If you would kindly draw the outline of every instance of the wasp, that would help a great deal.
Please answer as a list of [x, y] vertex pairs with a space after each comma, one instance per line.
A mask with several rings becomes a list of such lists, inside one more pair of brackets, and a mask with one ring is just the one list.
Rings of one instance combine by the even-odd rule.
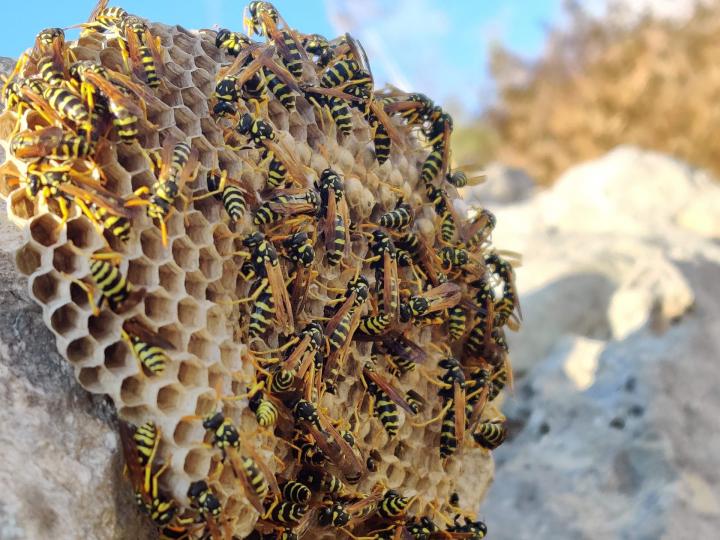
[[[55, 165], [46, 160], [42, 159], [28, 164], [24, 182], [27, 196], [31, 199], [39, 197], [41, 201], [53, 200], [57, 202], [61, 215], [61, 221], [57, 228], [62, 227], [70, 217], [69, 203], [74, 203], [93, 224], [101, 234], [105, 229], [122, 241], [128, 241], [130, 234], [130, 216], [120, 199], [86, 174], [76, 171], [70, 163]], [[15, 166], [9, 160], [0, 170], [7, 170], [19, 175]]]
[[245, 25], [251, 34], [265, 35], [278, 48], [283, 62], [292, 75], [298, 79], [302, 77], [303, 71], [303, 63], [309, 60], [305, 51], [293, 31], [282, 18], [275, 7], [270, 2], [252, 1], [248, 6], [249, 17], [244, 17]]
[[254, 221], [255, 225], [269, 225], [277, 222], [285, 218], [301, 215], [307, 215], [314, 216], [318, 211], [320, 203], [320, 199], [317, 192], [311, 189], [298, 192], [291, 191], [276, 195], [264, 202], [255, 212]]
[[271, 400], [264, 398], [263, 390], [257, 390], [249, 400], [248, 405], [251, 411], [255, 414], [258, 424], [262, 427], [269, 427], [274, 425], [277, 421], [279, 414], [277, 407]]
[[399, 305], [399, 289], [397, 259], [397, 251], [390, 237], [379, 229], [372, 232], [372, 239], [369, 245], [372, 256], [369, 260], [371, 268], [375, 270], [376, 289], [378, 294], [378, 303], [382, 312], [390, 316], [391, 320], [395, 319]]
[[380, 336], [389, 328], [393, 321], [392, 316], [388, 314], [380, 314], [378, 315], [369, 315], [361, 317], [357, 330], [358, 334], [366, 336]]
[[10, 151], [16, 157], [21, 159], [40, 158], [45, 158], [65, 161], [66, 160], [88, 158], [94, 150], [94, 145], [88, 142], [85, 138], [63, 130], [58, 127], [48, 127], [37, 130], [29, 130], [18, 133], [10, 140]]
[[[145, 103], [157, 101], [150, 93], [124, 75], [117, 73], [91, 61], [75, 62], [70, 68], [69, 72], [75, 84], [79, 86], [81, 95], [88, 105], [89, 110], [95, 111], [96, 104], [104, 104], [107, 100], [107, 108], [111, 115], [120, 140], [125, 143], [130, 144], [137, 140], [139, 122], [145, 122], [150, 127], [155, 127], [146, 120]], [[133, 100], [133, 96], [137, 99], [138, 103]]]
[[414, 216], [413, 209], [408, 203], [404, 202], [400, 199], [393, 210], [381, 215], [378, 221], [379, 226], [398, 231], [401, 231], [406, 228], [412, 223]]
[[263, 160], [269, 162], [270, 170], [268, 181], [274, 186], [278, 186], [285, 182], [286, 175], [288, 170], [294, 178], [304, 182], [305, 176], [302, 170], [276, 142], [277, 138], [272, 125], [261, 119], [255, 118], [249, 113], [245, 113], [240, 119], [235, 129], [240, 135], [247, 136], [254, 145], [265, 149]]
[[443, 311], [457, 305], [460, 301], [462, 293], [459, 285], [451, 282], [445, 282], [418, 295], [414, 295], [409, 298], [407, 302], [401, 303], [400, 308], [400, 318], [401, 322], [408, 322], [434, 313]]
[[340, 262], [350, 246], [350, 242], [348, 226], [350, 222], [349, 210], [344, 193], [344, 181], [333, 169], [324, 169], [315, 185], [319, 192], [321, 199], [320, 212], [323, 219], [323, 226], [322, 231], [324, 239], [328, 265], [335, 266]]
[[127, 321], [121, 331], [121, 336], [127, 343], [136, 359], [153, 375], [159, 375], [163, 373], [170, 359], [165, 351], [172, 348], [172, 344], [146, 329], [143, 325], [135, 321]]
[[[521, 317], [517, 292], [515, 284], [515, 273], [510, 263], [495, 253], [492, 253], [485, 258], [485, 264], [494, 267], [494, 273], [498, 275], [503, 284], [503, 292], [502, 297], [495, 303], [495, 315], [494, 324], [498, 327], [504, 326], [512, 316], [516, 318], [516, 322]], [[516, 311], [518, 312], [518, 317], [514, 316]]]
[[235, 183], [236, 181], [228, 178], [227, 170], [213, 169], [207, 173], [207, 185], [208, 193], [193, 198], [193, 202], [211, 196], [218, 200], [222, 201], [224, 207], [232, 222], [241, 221], [247, 210], [248, 199], [255, 200], [251, 190], [246, 186], [240, 187]]
[[484, 243], [490, 236], [496, 225], [496, 216], [489, 210], [484, 209], [476, 213], [471, 219], [468, 225], [466, 234], [467, 240], [467, 246], [471, 249], [476, 249]]
[[467, 403], [465, 390], [466, 384], [465, 374], [459, 361], [451, 355], [440, 360], [438, 366], [445, 371], [438, 379], [427, 378], [433, 384], [439, 387], [438, 394], [443, 402], [443, 408], [437, 416], [426, 422], [414, 425], [418, 428], [442, 419], [440, 435], [440, 453], [441, 459], [450, 456], [457, 450], [458, 442], [464, 441], [464, 435], [468, 422], [468, 416], [472, 411], [472, 406]]
[[75, 281], [75, 283], [85, 290], [96, 317], [103, 302], [107, 302], [112, 311], [119, 314], [124, 313], [136, 305], [144, 295], [145, 289], [134, 289], [122, 274], [117, 266], [109, 262], [105, 258], [117, 258], [117, 254], [96, 254], [90, 262], [90, 275], [92, 280], [101, 293], [100, 298], [96, 301], [91, 288], [82, 281]]
[[288, 501], [279, 501], [275, 500], [269, 507], [263, 516], [264, 519], [268, 519], [273, 522], [293, 526], [298, 524], [306, 514], [308, 507], [304, 505]]
[[381, 122], [375, 114], [369, 113], [367, 117], [367, 120], [371, 128], [374, 147], [375, 151], [375, 155], [378, 165], [382, 165], [389, 159], [391, 150], [391, 139], [385, 124]]
[[323, 36], [319, 34], [310, 34], [302, 37], [301, 43], [306, 53], [316, 56], [316, 64], [320, 67], [326, 67], [332, 59], [334, 55], [333, 48], [328, 40]]
[[390, 489], [385, 492], [382, 499], [378, 505], [377, 511], [380, 516], [387, 519], [395, 519], [404, 513], [411, 501], [411, 499], [402, 496], [394, 490]]
[[307, 232], [302, 231], [290, 235], [282, 242], [285, 249], [285, 253], [288, 258], [295, 263], [300, 265], [305, 268], [309, 268], [315, 260], [315, 254], [312, 240]]
[[222, 508], [220, 502], [204, 480], [200, 480], [191, 483], [188, 489], [187, 494], [192, 506], [197, 507], [201, 515], [205, 518], [218, 518], [222, 512]]
[[265, 283], [264, 287], [257, 286], [246, 301], [254, 301], [263, 293], [266, 297], [271, 294], [275, 308], [275, 318], [282, 328], [293, 328], [293, 313], [278, 256], [274, 246], [265, 237], [262, 233], [257, 232], [249, 235], [243, 240], [243, 244], [250, 249], [250, 260], [257, 275], [261, 277], [261, 282]]
[[151, 518], [156, 525], [161, 526], [169, 524], [175, 516], [178, 508], [172, 499], [166, 499], [159, 491], [159, 479], [168, 467], [167, 463], [156, 469], [155, 461], [161, 438], [161, 434], [159, 428], [154, 428], [155, 435], [152, 440], [143, 440], [144, 434], [137, 437], [145, 443], [152, 444], [152, 446], [144, 446], [139, 450], [135, 437], [137, 429], [134, 433], [128, 424], [121, 421], [119, 431], [125, 460], [131, 483], [135, 491], [138, 504]]
[[394, 437], [397, 433], [399, 429], [399, 420], [397, 408], [399, 406], [409, 414], [414, 414], [413, 408], [407, 402], [400, 392], [377, 372], [372, 362], [366, 362], [361, 376], [361, 380], [371, 397], [372, 407], [376, 416], [383, 426], [389, 437]]
[[319, 492], [323, 492], [329, 494], [342, 494], [345, 490], [345, 486], [342, 480], [325, 470], [304, 467], [298, 474], [298, 480], [314, 491]]
[[462, 188], [469, 185], [471, 186], [476, 185], [485, 179], [485, 175], [484, 174], [473, 177], [468, 178], [467, 174], [459, 169], [454, 171], [449, 171], [446, 175], [445, 180], [452, 185], [458, 188]]
[[452, 341], [456, 341], [462, 338], [466, 330], [467, 322], [467, 313], [465, 309], [462, 305], [457, 305], [448, 309], [448, 334]]
[[454, 523], [446, 529], [450, 533], [455, 533], [464, 534], [463, 538], [468, 538], [471, 540], [480, 540], [486, 536], [487, 532], [487, 528], [484, 522], [477, 520], [472, 520], [465, 516], [463, 517], [464, 523], [460, 525], [459, 516], [456, 516]]
[[420, 126], [427, 122], [432, 121], [442, 112], [440, 108], [435, 105], [433, 101], [424, 94], [420, 93], [405, 93], [399, 91], [383, 96], [385, 109], [391, 114], [397, 114], [409, 124]]
[[363, 276], [359, 276], [348, 282], [345, 300], [333, 317], [327, 323], [324, 330], [324, 334], [327, 338], [327, 351], [323, 377], [326, 378], [333, 370], [336, 364], [342, 366], [353, 336], [359, 324], [361, 315], [360, 308], [368, 298], [369, 292], [369, 286], [367, 281]]
[[[136, 198], [127, 202], [125, 206], [147, 206], [147, 215], [151, 218], [160, 220], [161, 235], [163, 246], [168, 247], [168, 240], [167, 221], [172, 211], [174, 202], [177, 197], [185, 199], [182, 190], [185, 183], [194, 179], [198, 168], [198, 153], [188, 143], [182, 142], [175, 143], [168, 141], [164, 146], [161, 160], [162, 166], [155, 182], [152, 187], [142, 186], [134, 192]], [[152, 195], [147, 199], [140, 198], [140, 196], [152, 192]]]
[[310, 488], [302, 482], [293, 480], [289, 480], [280, 484], [280, 489], [284, 499], [297, 504], [303, 505], [307, 505], [311, 496]]

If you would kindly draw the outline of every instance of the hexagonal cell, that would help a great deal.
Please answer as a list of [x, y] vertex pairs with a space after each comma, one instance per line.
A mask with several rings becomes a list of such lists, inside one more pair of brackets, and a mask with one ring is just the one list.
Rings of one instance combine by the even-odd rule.
[[117, 161], [125, 170], [131, 174], [148, 169], [149, 165], [146, 157], [138, 151], [135, 147], [122, 144], [116, 145], [117, 155]]
[[159, 290], [146, 295], [144, 303], [145, 305], [145, 315], [156, 324], [162, 324], [174, 320], [175, 312], [174, 306], [175, 300]]
[[183, 105], [178, 107], [173, 108], [173, 113], [176, 127], [189, 137], [197, 136], [201, 134], [199, 119], [195, 115], [191, 109]]
[[199, 253], [199, 264], [200, 270], [209, 281], [219, 279], [222, 274], [222, 261], [213, 246], [206, 248], [202, 248]]
[[[21, 175], [14, 164], [10, 163], [3, 166], [3, 168], [0, 172], [0, 194], [4, 197], [8, 197], [10, 193], [19, 188], [21, 183], [20, 179]], [[3, 114], [0, 118], [4, 117]]]
[[111, 47], [109, 47], [99, 51], [99, 55], [101, 62], [104, 66], [108, 67], [117, 71], [124, 72], [124, 62], [121, 54], [119, 50]]
[[59, 297], [60, 289], [60, 277], [53, 271], [32, 278], [31, 288], [33, 297], [40, 303], [47, 304]]
[[185, 278], [185, 289], [188, 294], [199, 300], [204, 300], [207, 286], [204, 276], [198, 272], [188, 273]]
[[44, 214], [32, 220], [30, 227], [30, 235], [35, 241], [44, 246], [49, 247], [55, 244], [59, 239], [61, 230], [58, 226], [60, 222], [59, 218], [51, 214]]
[[144, 170], [139, 172], [134, 173], [131, 178], [131, 189], [135, 191], [142, 187], [146, 187], [151, 188], [156, 180], [152, 173], [148, 170]]
[[180, 293], [184, 284], [182, 272], [174, 263], [170, 262], [159, 267], [158, 271], [159, 275], [159, 284], [167, 290], [170, 294], [175, 295]]
[[104, 350], [104, 366], [111, 372], [122, 372], [126, 370], [130, 364], [137, 362], [135, 358], [130, 351], [129, 348], [125, 342], [119, 340], [106, 347]]
[[125, 421], [135, 425], [140, 425], [146, 421], [152, 415], [146, 405], [136, 406], [122, 406], [122, 408], [118, 402], [118, 416]]
[[207, 116], [209, 113], [207, 102], [207, 97], [199, 90], [196, 87], [192, 86], [191, 87], [185, 88], [181, 90], [182, 100], [184, 105], [191, 110], [198, 116]]
[[78, 269], [84, 267], [84, 263], [79, 265], [77, 259], [81, 256], [69, 245], [65, 244], [55, 249], [53, 253], [53, 267], [59, 272], [71, 275], [75, 273]]
[[193, 362], [189, 361], [182, 361], [178, 370], [178, 381], [186, 387], [190, 387], [207, 385], [207, 372], [205, 368], [200, 366]]
[[[203, 118], [200, 120], [202, 133], [214, 147], [220, 146], [224, 143], [221, 130], [217, 126], [214, 120], [207, 118]], [[214, 163], [209, 164], [202, 163], [212, 169], [218, 165]]]
[[92, 393], [103, 393], [104, 388], [101, 380], [102, 374], [102, 367], [98, 366], [92, 367], [81, 368], [78, 376], [78, 380], [82, 387]]
[[210, 226], [206, 218], [200, 212], [192, 211], [187, 214], [186, 218], [188, 224], [186, 230], [187, 235], [194, 244], [198, 246], [202, 246], [210, 244], [212, 241], [212, 236], [209, 230]]
[[126, 279], [132, 284], [137, 287], [150, 287], [158, 285], [158, 278], [156, 266], [151, 263], [143, 257], [129, 261]]
[[173, 435], [173, 439], [178, 446], [184, 446], [197, 445], [198, 441], [202, 441], [206, 432], [198, 420], [182, 419], [176, 425]]
[[91, 337], [83, 337], [73, 341], [68, 345], [67, 350], [68, 360], [72, 363], [82, 363], [92, 358], [95, 352], [96, 343]]
[[138, 405], [144, 403], [143, 395], [145, 390], [146, 382], [144, 376], [133, 376], [123, 379], [120, 389], [120, 398], [123, 403], [130, 406]]
[[214, 347], [213, 343], [208, 337], [204, 331], [201, 331], [194, 333], [190, 336], [190, 340], [188, 346], [188, 352], [195, 355], [198, 358], [203, 361], [207, 361], [209, 358]]
[[199, 269], [199, 250], [191, 243], [189, 239], [182, 237], [174, 239], [171, 247], [174, 260], [179, 267], [187, 272], [193, 272]]
[[223, 366], [232, 372], [240, 370], [243, 364], [241, 356], [236, 345], [232, 342], [223, 342], [220, 346], [220, 357]]
[[[173, 43], [174, 47], [171, 49], [172, 53], [171, 55], [177, 62], [177, 58], [186, 57], [192, 59], [197, 49], [198, 43], [198, 39], [196, 36], [188, 34], [186, 30], [181, 27], [177, 26], [178, 32], [173, 35]], [[194, 63], [185, 66], [189, 69], [194, 67]]]
[[168, 342], [177, 350], [183, 350], [185, 343], [184, 333], [175, 323], [158, 328], [157, 334], [160, 338]]
[[157, 400], [157, 406], [159, 410], [168, 415], [176, 414], [178, 406], [181, 402], [181, 397], [184, 392], [184, 388], [178, 384], [174, 384], [163, 387], [158, 391]]
[[80, 249], [90, 249], [99, 243], [99, 239], [96, 230], [90, 221], [83, 215], [79, 216], [79, 217], [71, 219], [67, 222], [67, 238], [75, 246]]
[[202, 394], [197, 397], [195, 407], [194, 414], [200, 416], [205, 416], [215, 411], [216, 411], [217, 397], [214, 392], [210, 391]]
[[216, 305], [207, 310], [206, 316], [206, 323], [205, 327], [209, 334], [216, 336], [223, 334], [226, 330], [226, 320], [224, 310], [222, 307]]
[[141, 234], [140, 237], [141, 248], [144, 256], [153, 261], [163, 260], [167, 252], [166, 248], [162, 244], [161, 232], [157, 229], [153, 228], [144, 230]]
[[[87, 291], [84, 289], [76, 282], [70, 282], [70, 294], [72, 302], [79, 307], [84, 308], [90, 308], [90, 300]], [[94, 285], [89, 284], [89, 279], [88, 282], [83, 282], [92, 290], [95, 297], [94, 299], [97, 303], [100, 299], [100, 293], [98, 290], [94, 290]]]
[[178, 318], [179, 320], [185, 327], [196, 328], [200, 321], [200, 309], [196, 300], [191, 297], [187, 297], [180, 301], [177, 306]]
[[[203, 98], [207, 100], [206, 96], [210, 96], [214, 89], [214, 77], [209, 74], [205, 69], [199, 67], [199, 68], [192, 72], [191, 77], [196, 88], [203, 94]], [[194, 60], [197, 66], [198, 62], [202, 63], [202, 57], [198, 57]]]
[[171, 126], [174, 122], [174, 116], [172, 107], [171, 108], [154, 111], [148, 111], [148, 120], [159, 127], [163, 129]]
[[183, 104], [182, 99], [181, 91], [178, 89], [172, 89], [168, 87], [168, 88], [161, 91], [161, 98], [166, 105], [171, 108], [182, 105]]
[[191, 449], [188, 453], [184, 460], [183, 469], [188, 476], [195, 478], [204, 478], [209, 474], [211, 462], [210, 455], [205, 449]]
[[16, 266], [23, 275], [29, 275], [36, 271], [40, 266], [42, 262], [42, 257], [40, 252], [30, 244], [26, 244], [16, 252], [15, 259]]
[[71, 304], [66, 304], [55, 310], [51, 316], [51, 325], [54, 331], [59, 334], [64, 335], [74, 330], [77, 326], [80, 316], [80, 314], [76, 307]]
[[[170, 241], [174, 239], [185, 235], [184, 218], [181, 212], [176, 211], [174, 206], [170, 213], [165, 219], [168, 237]], [[179, 197], [176, 201], [176, 206], [180, 204]]]

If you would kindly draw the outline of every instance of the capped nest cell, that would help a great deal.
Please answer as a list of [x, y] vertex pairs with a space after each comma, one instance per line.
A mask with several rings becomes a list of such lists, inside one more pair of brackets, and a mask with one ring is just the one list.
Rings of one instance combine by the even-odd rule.
[[[110, 396], [117, 409], [130, 480], [142, 506], [166, 538], [332, 538], [350, 534], [374, 538], [485, 536], [485, 526], [473, 516], [493, 474], [489, 450], [502, 442], [506, 432], [494, 401], [510, 375], [503, 327], [518, 324], [513, 266], [491, 247], [494, 216], [481, 208], [469, 220], [455, 211], [456, 187], [468, 182], [463, 172], [447, 172], [452, 119], [424, 95], [375, 89], [361, 45], [347, 35], [330, 42], [291, 30], [269, 3], [251, 2], [250, 29], [266, 38], [261, 44], [231, 31], [194, 31], [144, 21], [101, 2], [77, 42], [67, 43], [58, 29], [44, 30], [3, 91], [7, 107], [0, 119], [0, 143], [8, 157], [0, 172], [0, 189], [11, 219], [25, 235], [15, 261], [65, 357], [85, 390]], [[300, 496], [285, 484], [303, 482], [311, 497]]]

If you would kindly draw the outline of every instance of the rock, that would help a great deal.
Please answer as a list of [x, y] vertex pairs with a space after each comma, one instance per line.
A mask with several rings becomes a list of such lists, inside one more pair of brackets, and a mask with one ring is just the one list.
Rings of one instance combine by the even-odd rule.
[[568, 171], [555, 186], [529, 200], [497, 209], [498, 225], [493, 241], [523, 253], [524, 263], [517, 273], [524, 316], [523, 331], [510, 337], [513, 363], [519, 370], [515, 390], [504, 403], [511, 437], [496, 452], [496, 480], [481, 511], [494, 539], [685, 538], [713, 538], [720, 524], [720, 485], [718, 481], [720, 437], [716, 424], [720, 409], [720, 373], [715, 365], [720, 354], [720, 299], [714, 292], [720, 269], [720, 253], [711, 219], [711, 204], [719, 195], [720, 187], [704, 173], [663, 155], [622, 147], [604, 157]]
[[50, 538], [139, 539], [152, 537], [145, 533], [149, 528], [135, 506], [130, 487], [122, 475], [122, 462], [114, 410], [104, 399], [93, 397], [76, 384], [71, 367], [56, 351], [54, 338], [43, 322], [41, 310], [28, 296], [26, 280], [20, 279], [14, 266], [12, 253], [20, 240], [20, 231], [7, 221], [4, 203], [0, 202], [0, 304], [4, 307], [0, 312], [0, 423], [3, 427], [0, 437], [0, 482], [4, 493], [0, 509], [0, 539], [11, 540]]
[[483, 183], [465, 188], [462, 191], [465, 202], [469, 205], [492, 206], [500, 204], [508, 204], [518, 202], [526, 199], [533, 195], [537, 185], [534, 181], [524, 170], [502, 164], [498, 162], [492, 162], [485, 168], [486, 179]]

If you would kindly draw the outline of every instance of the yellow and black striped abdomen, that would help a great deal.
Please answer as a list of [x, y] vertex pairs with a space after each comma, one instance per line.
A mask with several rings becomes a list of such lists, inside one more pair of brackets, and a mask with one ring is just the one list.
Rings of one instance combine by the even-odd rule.
[[372, 336], [376, 336], [384, 333], [390, 325], [392, 318], [388, 313], [375, 316], [365, 316], [361, 318], [357, 330], [361, 334]]
[[335, 219], [335, 226], [333, 230], [332, 247], [326, 253], [327, 264], [331, 266], [336, 266], [342, 259], [346, 243], [346, 227], [343, 218], [338, 214]]
[[310, 490], [307, 486], [300, 482], [292, 480], [289, 480], [282, 485], [281, 491], [284, 499], [298, 504], [305, 505], [307, 504], [311, 496]]
[[[249, 333], [252, 338], [263, 334], [267, 331], [271, 324], [276, 310], [276, 306], [272, 289], [267, 278], [262, 278], [252, 289], [259, 287], [263, 290], [257, 297], [253, 305], [254, 306], [250, 316], [249, 329]], [[251, 296], [254, 291], [251, 290]]]
[[453, 403], [443, 416], [440, 435], [440, 457], [445, 458], [451, 455], [456, 451], [458, 443], [455, 433], [455, 404]]
[[300, 521], [307, 511], [307, 506], [287, 501], [282, 501], [275, 505], [270, 512], [270, 520], [279, 523], [293, 525]]
[[169, 361], [168, 356], [162, 348], [149, 344], [132, 335], [131, 337], [132, 347], [134, 353], [141, 363], [153, 374], [158, 375], [164, 372], [166, 365]]
[[487, 449], [491, 450], [496, 448], [502, 444], [507, 436], [507, 430], [502, 423], [495, 421], [487, 421], [480, 424], [473, 433], [473, 437], [477, 444]]
[[54, 87], [48, 86], [43, 92], [43, 96], [53, 110], [60, 116], [73, 122], [78, 125], [83, 125], [88, 123], [90, 119], [90, 114], [80, 98], [64, 87]]
[[355, 74], [359, 71], [359, 65], [353, 60], [341, 60], [327, 68], [322, 77], [320, 82], [323, 87], [327, 88], [336, 87], [353, 78]]
[[338, 323], [336, 327], [330, 335], [328, 339], [329, 343], [329, 354], [332, 354], [338, 350], [344, 345], [349, 333], [350, 321], [354, 313], [355, 308], [348, 311], [341, 319]]
[[223, 205], [231, 219], [235, 221], [241, 220], [246, 211], [247, 207], [243, 191], [235, 186], [226, 186], [222, 194], [222, 199]]
[[438, 175], [442, 166], [442, 152], [433, 148], [423, 163], [421, 170], [421, 179], [425, 184], [426, 186], [431, 183]]
[[252, 489], [257, 496], [262, 499], [268, 494], [269, 488], [268, 482], [253, 459], [246, 456], [241, 456], [240, 462], [245, 475]]
[[383, 426], [389, 437], [393, 437], [398, 433], [399, 427], [399, 418], [397, 406], [394, 402], [390, 400], [389, 396], [379, 388], [375, 387], [375, 394], [374, 413]]
[[465, 332], [467, 319], [467, 315], [463, 307], [459, 305], [448, 308], [448, 332], [451, 339], [455, 341], [461, 338]]
[[339, 131], [344, 135], [349, 135], [352, 131], [352, 118], [350, 109], [346, 101], [335, 96], [327, 96], [326, 101], [330, 109], [330, 113]]
[[286, 110], [291, 111], [295, 110], [296, 104], [296, 97], [287, 85], [282, 82], [272, 71], [266, 69], [265, 75], [267, 86], [270, 91], [280, 102]]
[[283, 62], [287, 68], [294, 77], [299, 79], [302, 75], [303, 69], [301, 56], [294, 38], [292, 36], [286, 29], [281, 32], [281, 37], [287, 49], [283, 57]]
[[131, 287], [117, 267], [104, 260], [92, 260], [90, 264], [91, 277], [101, 291], [103, 298], [107, 300], [112, 310], [116, 310], [128, 297], [130, 293]]
[[155, 64], [155, 60], [149, 47], [142, 45], [138, 49], [146, 79], [146, 83], [152, 88], [158, 88], [160, 85], [160, 80], [157, 74], [157, 67]]
[[136, 445], [136, 449], [138, 453], [138, 461], [141, 466], [145, 466], [148, 462], [157, 441], [157, 428], [153, 422], [146, 422], [137, 428], [133, 435], [133, 439]]

